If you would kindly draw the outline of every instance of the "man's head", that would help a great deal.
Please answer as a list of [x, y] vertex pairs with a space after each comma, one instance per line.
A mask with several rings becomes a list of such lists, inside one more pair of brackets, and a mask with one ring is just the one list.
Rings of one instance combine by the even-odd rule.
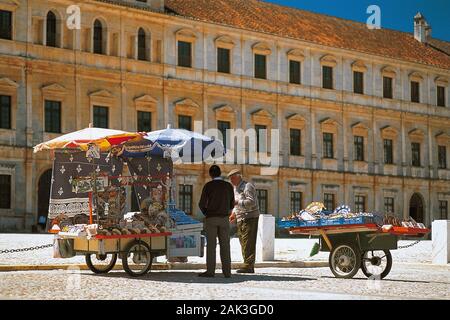
[[228, 177], [233, 185], [236, 186], [238, 186], [242, 179], [241, 173], [239, 169], [235, 169], [229, 172]]
[[221, 171], [220, 167], [216, 166], [218, 165], [214, 165], [212, 166], [211, 166], [209, 170], [209, 174], [212, 179], [217, 178], [221, 176]]

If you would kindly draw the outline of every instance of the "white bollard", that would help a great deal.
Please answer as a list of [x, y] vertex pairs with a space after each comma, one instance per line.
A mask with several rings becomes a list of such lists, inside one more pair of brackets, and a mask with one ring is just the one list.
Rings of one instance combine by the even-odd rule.
[[275, 248], [274, 250], [275, 236], [275, 217], [271, 215], [260, 215], [259, 220], [258, 227], [257, 250], [257, 257], [261, 257], [262, 261], [274, 261], [274, 254]]
[[432, 224], [432, 263], [434, 264], [445, 265], [450, 263], [450, 220], [435, 220]]

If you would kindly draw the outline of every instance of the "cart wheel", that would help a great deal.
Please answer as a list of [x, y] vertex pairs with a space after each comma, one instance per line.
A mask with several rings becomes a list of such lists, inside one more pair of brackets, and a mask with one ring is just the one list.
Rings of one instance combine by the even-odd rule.
[[356, 246], [352, 245], [339, 245], [334, 248], [330, 254], [329, 259], [330, 268], [332, 272], [336, 278], [344, 278], [349, 279], [354, 277], [358, 271], [361, 265], [361, 254], [359, 250]]
[[90, 270], [95, 273], [98, 274], [105, 274], [111, 271], [114, 267], [116, 263], [117, 259], [117, 254], [106, 255], [90, 254], [86, 254], [85, 259], [86, 257], [86, 263]]
[[137, 240], [130, 243], [126, 248], [125, 253], [122, 257], [122, 262], [124, 270], [132, 277], [137, 277], [145, 275], [151, 269], [152, 263], [152, 256], [150, 248], [146, 242]]
[[383, 279], [390, 273], [392, 266], [392, 256], [389, 250], [376, 250], [374, 251], [367, 251], [362, 255], [361, 268], [362, 271], [368, 278]]

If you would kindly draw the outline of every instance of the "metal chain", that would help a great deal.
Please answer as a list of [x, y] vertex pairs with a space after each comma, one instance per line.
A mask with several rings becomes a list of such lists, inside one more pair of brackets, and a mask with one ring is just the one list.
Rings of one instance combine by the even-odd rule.
[[404, 249], [412, 247], [416, 245], [422, 241], [423, 240], [419, 240], [411, 244], [403, 246], [399, 246], [398, 249]]
[[17, 249], [13, 249], [7, 250], [9, 249], [4, 250], [0, 250], [0, 254], [16, 253], [21, 252], [25, 252], [39, 250], [48, 248], [53, 247], [53, 244], [47, 244], [49, 245], [45, 245], [33, 247], [27, 248]]

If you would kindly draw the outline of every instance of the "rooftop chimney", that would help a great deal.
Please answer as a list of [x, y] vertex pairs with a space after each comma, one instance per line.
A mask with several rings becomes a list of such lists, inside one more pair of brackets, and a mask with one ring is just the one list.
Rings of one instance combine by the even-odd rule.
[[164, 0], [131, 0], [133, 2], [139, 5], [139, 4], [145, 6], [149, 7], [154, 10], [157, 11], [164, 11]]
[[427, 43], [428, 38], [431, 37], [431, 27], [427, 22], [424, 16], [423, 16], [419, 11], [414, 18], [414, 38], [418, 41], [422, 43]]

